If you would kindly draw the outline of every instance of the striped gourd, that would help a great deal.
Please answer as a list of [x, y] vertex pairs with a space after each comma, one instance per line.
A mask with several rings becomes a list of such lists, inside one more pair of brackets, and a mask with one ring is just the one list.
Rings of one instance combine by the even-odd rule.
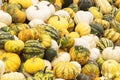
[[45, 49], [42, 47], [41, 43], [37, 40], [29, 40], [25, 42], [25, 45], [22, 51], [21, 52], [24, 59], [28, 59], [34, 57], [34, 56], [38, 57], [43, 58]]
[[98, 23], [94, 22], [93, 22], [89, 24], [91, 28], [91, 33], [94, 34], [95, 34], [100, 37], [101, 36], [102, 36], [104, 29], [102, 25]]
[[46, 33], [50, 35], [54, 40], [58, 40], [59, 39], [59, 35], [57, 29], [56, 30], [53, 26], [46, 24], [40, 24], [34, 27], [38, 30], [39, 33]]
[[4, 48], [4, 45], [6, 41], [10, 40], [14, 40], [14, 36], [10, 33], [8, 32], [0, 31], [0, 49]]
[[104, 31], [104, 37], [105, 37], [113, 41], [114, 42], [116, 42], [119, 38], [120, 34], [113, 29], [108, 29]]
[[105, 49], [106, 47], [110, 47], [114, 46], [113, 42], [107, 38], [102, 37], [102, 39], [101, 37], [97, 43], [97, 47], [101, 50]]

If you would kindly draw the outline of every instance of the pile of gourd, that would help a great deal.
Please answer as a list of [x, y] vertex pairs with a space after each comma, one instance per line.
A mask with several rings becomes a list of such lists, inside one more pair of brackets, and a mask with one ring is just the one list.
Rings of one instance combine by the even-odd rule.
[[120, 22], [120, 0], [1, 0], [0, 3], [0, 80], [120, 80]]

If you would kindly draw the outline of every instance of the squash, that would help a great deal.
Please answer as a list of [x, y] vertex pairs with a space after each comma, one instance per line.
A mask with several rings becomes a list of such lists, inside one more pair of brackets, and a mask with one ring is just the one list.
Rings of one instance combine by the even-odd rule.
[[117, 62], [114, 60], [106, 60], [102, 65], [101, 74], [107, 78], [107, 79], [111, 79], [115, 77], [115, 76], [118, 71], [118, 66], [119, 68], [118, 62]]
[[108, 1], [109, 0], [102, 0], [104, 1], [99, 0], [95, 0], [96, 5], [99, 7], [100, 7], [100, 11], [104, 14], [108, 14], [111, 13], [112, 9], [112, 7]]
[[69, 34], [69, 33], [68, 29], [66, 29], [62, 28], [58, 30], [59, 36], [59, 38], [61, 38]]
[[92, 6], [87, 10], [90, 11], [93, 15], [95, 20], [96, 19], [102, 19], [103, 18], [103, 14], [100, 12], [99, 8], [95, 7], [96, 6]]
[[70, 63], [71, 63], [77, 67], [80, 74], [81, 70], [81, 65], [76, 61], [70, 61]]
[[54, 49], [56, 52], [59, 48], [57, 41], [56, 41], [52, 39], [52, 42], [50, 48]]
[[120, 34], [116, 31], [113, 29], [108, 29], [104, 31], [103, 36], [109, 39], [114, 42], [118, 41]]
[[40, 35], [38, 31], [37, 30], [33, 28], [28, 28], [30, 29], [25, 29], [20, 31], [18, 34], [18, 38], [24, 42], [26, 42], [28, 40], [34, 40], [39, 39], [39, 35]]
[[100, 76], [100, 71], [98, 66], [94, 64], [90, 63], [89, 63], [87, 64], [86, 64], [82, 67], [81, 72], [81, 73], [85, 74], [90, 77], [91, 80], [94, 80], [95, 78]]
[[100, 71], [102, 67], [102, 65], [104, 62], [105, 61], [102, 56], [99, 56], [96, 61], [96, 63], [98, 64]]
[[[120, 53], [119, 49], [120, 51], [120, 47], [118, 46], [114, 46], [112, 47], [108, 47], [104, 49], [103, 49], [102, 53], [102, 57], [106, 60], [112, 60], [110, 59], [115, 60], [118, 62], [120, 62], [120, 56], [119, 58], [120, 54], [119, 51]], [[109, 53], [108, 54], [108, 52], [109, 52]]]
[[31, 58], [35, 56], [41, 58], [43, 58], [45, 49], [42, 45], [38, 40], [29, 40], [25, 42], [25, 46], [24, 47], [21, 51], [20, 53], [22, 54], [24, 60], [25, 58], [25, 60]]
[[4, 49], [9, 52], [14, 52], [19, 53], [24, 47], [24, 42], [21, 40], [11, 40], [7, 41], [4, 45]]
[[97, 46], [100, 50], [101, 51], [106, 48], [109, 47], [113, 47], [114, 45], [114, 44], [110, 39], [103, 37], [101, 37], [97, 43]]
[[78, 32], [75, 32], [73, 31], [71, 32], [67, 35], [73, 38], [79, 38], [80, 36]]
[[55, 63], [57, 64], [53, 67], [53, 71], [54, 75], [58, 78], [69, 79], [74, 79], [76, 76], [77, 78], [77, 76], [79, 72], [77, 67], [71, 63], [70, 62], [62, 61], [58, 63]]
[[63, 28], [66, 29], [68, 28], [69, 24], [67, 20], [63, 17], [61, 16], [54, 15], [52, 16], [48, 19], [48, 24], [52, 25], [54, 27], [58, 30]]
[[69, 13], [69, 14], [71, 18], [74, 18], [75, 12], [73, 11], [74, 10], [68, 7], [62, 9], [66, 11]]
[[26, 79], [23, 73], [19, 72], [9, 72], [11, 73], [6, 73], [2, 76], [1, 80], [25, 80]]
[[35, 19], [31, 20], [28, 24], [30, 27], [34, 27], [40, 24], [45, 24], [43, 20], [39, 19]]
[[[93, 17], [94, 18], [92, 13], [88, 11], [84, 11], [80, 10], [76, 12], [74, 18], [74, 20], [76, 24], [83, 22], [88, 23], [88, 24], [93, 21]], [[85, 16], [85, 17], [84, 18], [84, 16]]]
[[119, 28], [120, 24], [118, 20], [117, 22], [117, 19], [113, 19], [111, 22], [112, 27], [118, 32], [120, 32], [120, 26]]
[[53, 14], [56, 15], [65, 17], [69, 17], [70, 19], [70, 16], [68, 12], [64, 10], [58, 10]]
[[82, 36], [90, 34], [91, 30], [91, 28], [89, 24], [84, 22], [80, 22], [82, 23], [77, 24], [75, 28], [75, 32], [78, 32], [80, 36]]
[[89, 24], [91, 28], [91, 32], [89, 33], [97, 35], [99, 37], [103, 35], [104, 29], [103, 25], [100, 24], [95, 22], [92, 22]]
[[12, 22], [18, 23], [22, 23], [25, 22], [26, 18], [26, 14], [24, 10], [23, 10], [21, 5], [16, 3], [10, 3], [12, 4], [7, 3], [3, 5], [3, 10], [8, 13], [12, 16]]
[[10, 33], [8, 32], [0, 31], [0, 49], [3, 49], [4, 47], [5, 42], [9, 40], [14, 40], [14, 36]]
[[25, 12], [26, 12], [27, 18], [29, 21], [30, 21], [36, 18], [39, 19], [44, 20], [42, 21], [46, 21], [51, 15], [51, 12], [49, 8], [50, 7], [45, 6], [47, 5], [42, 6], [44, 5], [39, 6], [39, 4], [34, 4], [36, 5], [33, 5], [27, 8]]
[[[0, 55], [0, 61], [1, 59], [4, 63], [5, 67], [5, 72], [14, 72], [18, 70], [20, 66], [21, 62], [21, 60], [19, 56], [15, 53], [7, 52], [4, 53]], [[13, 66], [8, 66], [11, 65]]]
[[24, 63], [23, 68], [24, 71], [28, 73], [33, 74], [39, 71], [40, 70], [44, 70], [45, 64], [44, 60], [36, 57], [32, 57], [34, 58], [27, 59]]
[[0, 19], [1, 17], [0, 22], [6, 23], [4, 24], [10, 25], [12, 23], [12, 19], [11, 15], [7, 13], [2, 10], [0, 10]]
[[79, 10], [82, 10], [87, 11], [88, 9], [89, 8], [94, 5], [94, 2], [91, 0], [80, 0], [78, 3]]
[[69, 52], [71, 57], [71, 61], [79, 61], [77, 62], [81, 64], [82, 65], [83, 65], [89, 60], [90, 56], [90, 51], [86, 48], [80, 45], [78, 46], [74, 46], [71, 48], [70, 48]]
[[49, 48], [45, 50], [44, 59], [51, 61], [57, 56], [57, 51], [52, 48]]
[[89, 78], [90, 77], [85, 74], [79, 73], [81, 74], [77, 74], [79, 75], [74, 79], [79, 80], [92, 80]]
[[53, 71], [49, 70], [47, 70], [47, 66], [45, 66], [44, 70], [41, 70], [34, 74], [34, 77], [41, 80], [47, 79], [50, 80], [50, 79], [53, 80], [55, 79], [55, 77], [53, 73]]

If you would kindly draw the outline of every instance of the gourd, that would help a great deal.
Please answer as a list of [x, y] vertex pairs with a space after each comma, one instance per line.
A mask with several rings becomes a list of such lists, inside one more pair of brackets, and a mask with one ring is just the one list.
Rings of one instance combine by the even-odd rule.
[[62, 62], [56, 63], [56, 64], [53, 68], [53, 72], [56, 77], [59, 78], [70, 79], [74, 79], [76, 76], [77, 78], [77, 76], [79, 72], [76, 66], [69, 62], [64, 61], [60, 61]]
[[1, 59], [0, 62], [0, 80], [1, 78], [2, 77], [4, 72], [5, 72], [5, 66], [3, 61]]
[[81, 65], [76, 61], [70, 61], [70, 63], [71, 63], [77, 67], [80, 74], [81, 70]]
[[55, 78], [54, 73], [53, 75], [53, 71], [49, 70], [47, 70], [47, 66], [45, 66], [43, 70], [41, 70], [34, 74], [34, 77], [41, 80], [47, 79], [50, 80], [54, 80]]
[[26, 79], [23, 73], [19, 72], [9, 72], [11, 73], [6, 73], [2, 76], [1, 80], [25, 80]]
[[24, 47], [24, 42], [21, 40], [11, 40], [7, 41], [4, 45], [4, 49], [9, 52], [14, 52], [19, 53]]
[[5, 27], [8, 25], [2, 22], [0, 22], [0, 28]]
[[[120, 53], [119, 54], [120, 50], [119, 52], [120, 48], [119, 46], [114, 46], [112, 47], [108, 47], [104, 49], [103, 49], [102, 53], [102, 57], [106, 60], [112, 60], [110, 59], [115, 60], [118, 62], [120, 62], [120, 57], [119, 59]], [[109, 50], [109, 54], [108, 52]]]
[[[88, 23], [88, 24], [93, 21], [93, 17], [94, 18], [91, 12], [88, 11], [84, 11], [80, 10], [76, 12], [74, 18], [75, 23], [77, 24], [83, 22]], [[85, 17], [84, 18], [84, 16], [85, 16]]]
[[96, 65], [91, 63], [87, 63], [89, 64], [86, 64], [82, 67], [81, 72], [81, 73], [85, 74], [90, 77], [91, 80], [93, 80], [97, 77], [99, 77], [100, 73], [99, 67]]
[[69, 17], [70, 19], [70, 16], [68, 12], [64, 10], [59, 10], [55, 12], [54, 15], [62, 16], [65, 17]]
[[48, 70], [52, 70], [52, 66], [50, 61], [45, 59], [43, 59], [45, 63], [45, 67], [46, 65]]
[[29, 40], [25, 42], [25, 46], [24, 47], [21, 51], [20, 53], [22, 54], [24, 60], [25, 58], [25, 60], [31, 58], [35, 56], [41, 58], [43, 58], [45, 49], [38, 40]]
[[88, 23], [82, 22], [78, 24], [77, 24], [75, 28], [75, 32], [78, 32], [80, 36], [82, 36], [90, 34], [91, 30], [91, 28]]
[[103, 25], [100, 24], [95, 22], [92, 22], [89, 24], [91, 28], [91, 32], [89, 33], [97, 35], [99, 37], [103, 35], [104, 29]]
[[48, 19], [48, 24], [52, 25], [54, 27], [58, 30], [63, 28], [66, 29], [68, 28], [69, 24], [67, 20], [63, 17], [61, 16], [54, 15], [52, 16]]
[[52, 42], [50, 48], [54, 49], [56, 52], [59, 48], [57, 41], [56, 41], [52, 39]]
[[12, 19], [11, 15], [7, 13], [2, 10], [0, 10], [0, 22], [2, 22], [6, 24], [6, 25], [10, 25], [12, 23]]
[[28, 73], [33, 74], [39, 71], [40, 70], [44, 70], [45, 64], [44, 60], [40, 58], [35, 57], [31, 57], [33, 58], [28, 59], [24, 62], [23, 69], [24, 71]]
[[[112, 22], [112, 27], [118, 32], [120, 32], [120, 27], [119, 26], [120, 24], [118, 20], [117, 19], [113, 19]], [[116, 16], [117, 16], [117, 15], [116, 14]]]
[[[20, 66], [21, 62], [21, 60], [19, 56], [17, 55], [19, 54], [8, 52], [6, 52], [0, 55], [0, 61], [1, 59], [4, 63], [5, 67], [5, 72], [14, 72], [18, 70]], [[8, 65], [13, 65], [11, 66]]]
[[70, 48], [69, 53], [70, 53], [71, 61], [76, 61], [82, 65], [83, 65], [88, 61], [90, 57], [90, 53], [89, 49], [86, 48], [80, 45], [78, 46], [72, 46], [74, 47]]
[[68, 7], [62, 9], [66, 11], [69, 13], [69, 14], [71, 18], [74, 18], [75, 12], [73, 11], [74, 10]]
[[79, 10], [82, 10], [87, 11], [89, 7], [93, 6], [94, 4], [95, 3], [91, 0], [80, 0], [78, 3]]
[[12, 22], [18, 23], [22, 23], [25, 22], [26, 18], [26, 14], [24, 10], [23, 10], [21, 5], [16, 3], [10, 3], [12, 4], [6, 3], [3, 5], [3, 11], [7, 12], [8, 13], [12, 16]]
[[102, 0], [104, 1], [98, 0], [95, 1], [95, 2], [98, 7], [100, 7], [101, 12], [104, 14], [108, 14], [112, 11], [112, 7], [108, 1], [109, 0]]
[[85, 74], [80, 73], [79, 75], [78, 73], [78, 77], [77, 75], [76, 80], [90, 80], [89, 76], [88, 76]]
[[41, 6], [38, 5], [40, 4], [37, 4], [33, 5], [27, 8], [25, 12], [26, 12], [27, 18], [29, 21], [30, 21], [36, 18], [39, 19], [43, 20], [44, 21], [45, 21], [51, 16], [51, 12], [49, 8], [50, 7], [45, 6], [47, 5]]
[[118, 71], [118, 66], [119, 68], [118, 62], [117, 62], [114, 60], [108, 60], [104, 61], [104, 63], [102, 65], [101, 74], [107, 78], [108, 79], [112, 79], [114, 76], [115, 78], [115, 76]]
[[4, 47], [5, 42], [9, 40], [14, 40], [14, 36], [8, 32], [0, 31], [0, 49], [3, 49]]

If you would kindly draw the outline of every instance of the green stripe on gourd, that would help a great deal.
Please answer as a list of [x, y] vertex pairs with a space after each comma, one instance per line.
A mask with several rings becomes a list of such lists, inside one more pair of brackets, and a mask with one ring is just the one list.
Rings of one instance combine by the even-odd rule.
[[45, 49], [43, 47], [39, 41], [37, 40], [29, 40], [25, 42], [25, 46], [21, 52], [23, 56], [24, 59], [28, 59], [34, 57], [34, 56], [38, 57], [43, 58]]
[[14, 36], [10, 33], [8, 32], [0, 31], [0, 49], [3, 49], [4, 47], [5, 42], [9, 40], [14, 40]]
[[103, 37], [102, 39], [101, 37], [97, 43], [97, 47], [101, 50], [105, 49], [106, 47], [110, 47], [114, 46], [113, 42], [112, 41], [108, 39]]

